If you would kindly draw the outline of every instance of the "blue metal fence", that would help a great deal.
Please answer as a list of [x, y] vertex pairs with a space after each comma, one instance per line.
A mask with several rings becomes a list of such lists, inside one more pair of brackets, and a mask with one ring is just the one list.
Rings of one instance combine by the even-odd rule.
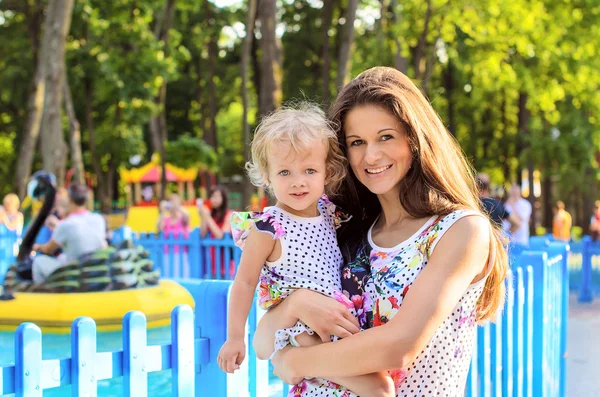
[[[145, 396], [147, 392], [147, 372], [172, 368], [174, 395], [188, 395], [190, 388], [195, 386], [195, 396], [225, 396], [239, 393], [260, 396], [268, 395], [269, 381], [268, 362], [257, 360], [251, 350], [241, 370], [234, 375], [224, 374], [216, 364], [216, 354], [226, 338], [227, 299], [231, 281], [194, 280], [199, 276], [213, 275], [211, 264], [223, 263], [217, 253], [211, 253], [210, 240], [202, 240], [193, 231], [187, 240], [148, 235], [135, 238], [162, 261], [170, 261], [178, 255], [180, 261], [186, 254], [191, 263], [211, 257], [211, 263], [198, 263], [196, 270], [190, 269], [190, 278], [180, 281], [194, 297], [196, 304], [195, 328], [190, 332], [189, 320], [174, 319], [172, 329], [173, 341], [170, 345], [146, 347], [145, 321], [137, 314], [130, 314], [124, 319], [123, 352], [95, 353], [95, 326], [91, 319], [79, 319], [73, 325], [73, 357], [41, 362], [41, 343], [39, 328], [31, 324], [23, 325], [16, 334], [16, 355], [14, 366], [0, 368], [0, 395], [16, 392], [18, 397], [40, 396], [42, 389], [68, 384], [78, 384], [94, 397], [96, 380], [124, 376], [127, 395]], [[507, 299], [503, 314], [496, 323], [478, 327], [477, 342], [467, 383], [466, 396], [494, 396], [565, 396], [566, 377], [568, 293], [568, 248], [566, 244], [532, 240], [531, 250], [511, 249], [511, 271], [507, 280]], [[249, 341], [262, 311], [254, 304], [248, 324]], [[223, 240], [220, 247], [232, 249], [231, 241]], [[236, 249], [230, 255], [237, 263], [240, 251]], [[600, 255], [594, 246], [586, 251], [591, 255]], [[185, 354], [193, 350], [188, 346], [195, 346], [193, 357]], [[165, 262], [158, 262], [165, 274]], [[193, 374], [186, 365], [193, 362]]]

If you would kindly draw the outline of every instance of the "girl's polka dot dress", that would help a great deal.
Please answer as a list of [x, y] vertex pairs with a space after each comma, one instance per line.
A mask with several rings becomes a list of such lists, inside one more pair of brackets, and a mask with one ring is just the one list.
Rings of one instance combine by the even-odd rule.
[[[339, 211], [324, 195], [318, 202], [319, 215], [315, 217], [302, 217], [291, 214], [278, 207], [267, 207], [264, 212], [242, 213], [238, 212], [233, 214], [232, 223], [232, 232], [235, 243], [242, 248], [249, 231], [253, 227], [259, 231], [268, 233], [275, 239], [279, 239], [282, 247], [281, 257], [274, 262], [267, 262], [261, 270], [258, 287], [259, 303], [262, 308], [267, 309], [277, 304], [296, 289], [305, 288], [336, 298], [350, 308], [354, 306], [342, 293], [340, 274], [343, 259], [337, 243], [336, 229], [347, 217]], [[305, 332], [313, 335], [313, 331], [302, 322], [298, 322], [294, 327], [276, 331], [275, 351], [295, 342], [294, 337]]]

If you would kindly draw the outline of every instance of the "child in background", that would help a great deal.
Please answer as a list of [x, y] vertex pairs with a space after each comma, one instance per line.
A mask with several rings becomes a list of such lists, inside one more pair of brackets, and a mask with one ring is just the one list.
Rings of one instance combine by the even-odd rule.
[[[267, 187], [278, 201], [275, 206], [265, 208], [264, 212], [234, 213], [232, 221], [232, 233], [236, 244], [244, 250], [230, 295], [228, 326], [228, 339], [219, 352], [218, 363], [223, 370], [230, 373], [239, 368], [245, 357], [245, 325], [258, 282], [259, 303], [265, 310], [278, 304], [296, 289], [307, 288], [335, 298], [352, 311], [355, 305], [342, 293], [340, 271], [343, 261], [336, 237], [336, 229], [346, 218], [324, 195], [325, 191], [334, 192], [345, 175], [346, 163], [337, 142], [336, 135], [319, 108], [306, 104], [299, 108], [279, 110], [264, 119], [256, 131], [252, 145], [252, 161], [245, 166], [254, 185]], [[353, 396], [345, 387], [362, 396], [395, 396], [393, 384], [387, 372], [380, 373], [335, 379], [335, 383], [322, 379], [312, 379], [301, 388], [291, 388], [290, 395], [308, 396], [313, 395], [326, 396], [328, 391]], [[294, 346], [308, 346], [321, 343], [321, 339], [301, 321], [294, 326], [276, 332], [274, 352], [290, 344]]]

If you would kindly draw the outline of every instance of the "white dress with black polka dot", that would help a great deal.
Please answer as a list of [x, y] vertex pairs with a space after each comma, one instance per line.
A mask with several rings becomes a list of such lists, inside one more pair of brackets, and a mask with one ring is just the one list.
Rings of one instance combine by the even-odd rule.
[[[349, 307], [353, 305], [342, 293], [340, 274], [343, 259], [337, 243], [336, 230], [345, 217], [324, 195], [318, 202], [319, 215], [315, 217], [302, 217], [294, 215], [278, 207], [266, 207], [264, 212], [244, 213], [234, 213], [232, 223], [233, 235], [237, 245], [242, 247], [250, 226], [262, 232], [267, 232], [280, 241], [282, 250], [280, 258], [273, 262], [267, 262], [261, 270], [258, 289], [260, 307], [267, 309], [277, 304], [296, 289], [306, 288], [337, 299]], [[275, 352], [289, 344], [295, 344], [295, 336], [305, 332], [313, 334], [312, 330], [300, 321], [293, 327], [277, 331], [275, 341]]]
[[[477, 302], [483, 290], [486, 277], [470, 285], [465, 291], [449, 317], [441, 324], [428, 344], [409, 367], [390, 371], [397, 386], [397, 396], [463, 396], [476, 334], [476, 316]], [[368, 233], [369, 251], [370, 279], [366, 284], [365, 293], [372, 297], [372, 307], [364, 310], [372, 310], [369, 323], [364, 326], [379, 326], [388, 322], [396, 314], [415, 279], [425, 267], [436, 245], [445, 232], [458, 220], [466, 216], [482, 216], [478, 213], [467, 211], [456, 211], [445, 216], [433, 216], [411, 238], [392, 248], [383, 248], [376, 245], [371, 238], [372, 226]]]

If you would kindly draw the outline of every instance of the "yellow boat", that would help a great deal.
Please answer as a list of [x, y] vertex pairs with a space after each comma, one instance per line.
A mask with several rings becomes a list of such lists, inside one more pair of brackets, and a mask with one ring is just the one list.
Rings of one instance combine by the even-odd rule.
[[0, 288], [0, 330], [14, 331], [22, 322], [33, 322], [48, 333], [69, 333], [73, 320], [84, 315], [93, 318], [99, 331], [112, 331], [121, 329], [122, 319], [127, 312], [137, 310], [145, 314], [148, 328], [163, 326], [170, 324], [170, 314], [174, 307], [180, 304], [194, 305], [193, 298], [184, 287], [172, 281], [160, 280], [147, 252], [126, 240], [115, 247], [103, 248], [57, 269], [42, 283], [34, 284], [31, 277], [32, 247], [37, 234], [51, 210], [56, 191], [54, 175], [39, 170], [27, 186], [30, 197], [44, 197], [44, 203], [38, 215], [32, 222], [20, 245], [16, 264], [7, 270], [4, 280], [4, 288]]
[[157, 286], [135, 289], [103, 292], [73, 293], [44, 293], [14, 292], [15, 299], [8, 301], [0, 301], [0, 331], [14, 331], [22, 322], [32, 322], [39, 326], [46, 333], [69, 333], [72, 321], [81, 316], [87, 316], [95, 319], [98, 331], [113, 331], [120, 330], [122, 319], [126, 313], [132, 310], [139, 310], [145, 314], [149, 328], [164, 326], [170, 324], [170, 314], [174, 307], [180, 304], [187, 304], [194, 308], [194, 302], [192, 297], [186, 289], [177, 283], [169, 280], [161, 280]]

